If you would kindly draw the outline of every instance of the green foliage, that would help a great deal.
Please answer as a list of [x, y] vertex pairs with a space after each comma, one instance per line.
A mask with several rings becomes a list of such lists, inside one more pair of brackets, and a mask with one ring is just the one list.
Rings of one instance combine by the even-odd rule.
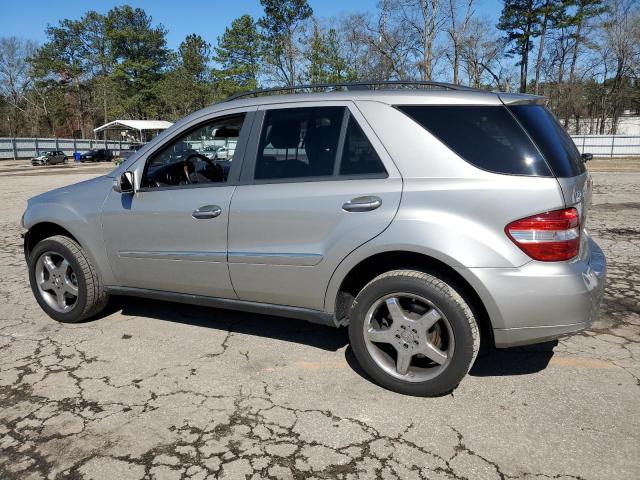
[[191, 34], [180, 44], [177, 54], [173, 56], [171, 66], [158, 84], [157, 91], [165, 107], [170, 112], [169, 117], [174, 120], [179, 118], [195, 110], [201, 109], [211, 101], [212, 93], [210, 74], [211, 46], [198, 35]]
[[258, 75], [261, 57], [262, 39], [257, 29], [254, 19], [249, 15], [244, 15], [232, 21], [231, 26], [226, 28], [224, 34], [218, 38], [218, 44], [215, 48], [215, 55], [214, 60], [221, 66], [213, 72], [216, 90], [219, 96], [224, 97], [241, 91], [252, 90], [258, 88]]
[[155, 118], [159, 113], [156, 98], [156, 86], [161, 77], [169, 58], [169, 52], [166, 46], [166, 29], [161, 25], [153, 26], [151, 18], [141, 9], [125, 5], [109, 11], [106, 17], [106, 35], [111, 45], [114, 64], [112, 78], [115, 91], [121, 102], [114, 107], [116, 116], [123, 115], [139, 118]]
[[266, 14], [257, 22], [263, 31], [265, 46], [265, 60], [275, 68], [276, 77], [290, 86], [294, 85], [297, 80], [297, 64], [300, 50], [296, 43], [296, 35], [304, 21], [312, 16], [313, 12], [312, 8], [308, 5], [307, 0], [260, 0]]
[[355, 80], [356, 76], [356, 72], [349, 68], [347, 60], [342, 54], [340, 42], [337, 31], [331, 27], [325, 34], [315, 21], [312, 34], [308, 41], [305, 53], [305, 58], [307, 62], [307, 69], [306, 82], [315, 84], [330, 83], [337, 83]]

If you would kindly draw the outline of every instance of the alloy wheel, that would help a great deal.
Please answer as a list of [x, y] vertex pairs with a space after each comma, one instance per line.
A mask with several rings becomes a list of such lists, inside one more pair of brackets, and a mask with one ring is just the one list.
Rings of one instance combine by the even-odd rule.
[[65, 313], [73, 309], [78, 302], [78, 283], [76, 274], [68, 260], [63, 257], [60, 253], [48, 251], [42, 254], [38, 259], [35, 266], [35, 277], [37, 286], [40, 294], [49, 307], [58, 312]]
[[400, 379], [411, 382], [421, 382], [434, 378], [447, 368], [453, 355], [455, 344], [452, 327], [446, 316], [427, 299], [417, 295], [406, 293], [394, 293], [383, 297], [374, 302], [368, 311], [363, 324], [366, 347], [374, 362], [388, 374]]

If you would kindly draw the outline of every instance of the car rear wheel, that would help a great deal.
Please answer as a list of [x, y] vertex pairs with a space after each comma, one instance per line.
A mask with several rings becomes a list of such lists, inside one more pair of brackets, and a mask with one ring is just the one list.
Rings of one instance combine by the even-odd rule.
[[358, 295], [352, 309], [349, 333], [352, 348], [355, 356], [362, 368], [378, 383], [386, 388], [400, 393], [418, 396], [436, 396], [448, 393], [455, 389], [471, 367], [477, 355], [480, 344], [479, 330], [472, 312], [464, 298], [449, 283], [431, 274], [410, 270], [396, 270], [382, 274], [366, 285]]
[[29, 275], [32, 290], [38, 303], [48, 315], [59, 322], [70, 323], [77, 323], [96, 315], [105, 307], [108, 301], [108, 294], [101, 284], [96, 271], [83, 249], [76, 241], [64, 236], [53, 236], [41, 241], [34, 247], [29, 256]]

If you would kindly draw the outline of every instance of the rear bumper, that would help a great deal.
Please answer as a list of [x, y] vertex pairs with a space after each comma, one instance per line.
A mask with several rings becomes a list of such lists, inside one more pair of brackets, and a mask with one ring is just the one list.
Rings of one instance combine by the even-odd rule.
[[580, 258], [567, 262], [548, 263], [535, 261], [514, 269], [469, 269], [477, 290], [484, 301], [492, 323], [495, 343], [499, 348], [543, 342], [588, 328], [597, 316], [604, 289], [606, 276], [606, 262], [602, 249], [589, 237]]

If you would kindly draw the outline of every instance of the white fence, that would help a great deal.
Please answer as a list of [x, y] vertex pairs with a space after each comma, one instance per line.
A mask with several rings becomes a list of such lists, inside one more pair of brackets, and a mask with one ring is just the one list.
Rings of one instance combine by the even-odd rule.
[[120, 151], [129, 149], [131, 142], [111, 141], [88, 139], [35, 138], [0, 138], [0, 160], [5, 159], [17, 159], [30, 158], [37, 155], [41, 152], [52, 150], [62, 150], [67, 156], [72, 157], [74, 152], [78, 152], [83, 153], [92, 149], [104, 148], [112, 150], [118, 156]]
[[572, 135], [572, 138], [581, 153], [590, 153], [597, 157], [640, 157], [640, 136], [614, 135]]
[[[111, 141], [88, 139], [29, 138], [0, 138], [0, 159], [15, 159], [30, 158], [42, 152], [49, 150], [61, 150], [70, 157], [76, 152], [82, 153], [95, 148], [106, 148], [113, 151], [114, 155], [118, 155], [120, 151], [129, 149], [131, 142]], [[596, 157], [640, 157], [640, 137], [623, 135], [571, 135], [581, 153], [591, 153]]]

